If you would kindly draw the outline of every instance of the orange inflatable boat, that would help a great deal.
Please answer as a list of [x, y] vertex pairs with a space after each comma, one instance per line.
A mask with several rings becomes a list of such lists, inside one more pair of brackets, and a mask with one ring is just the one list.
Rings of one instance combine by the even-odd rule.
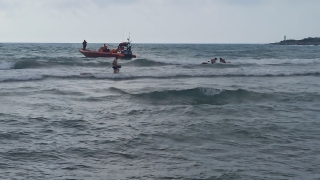
[[123, 59], [127, 59], [136, 58], [136, 55], [132, 54], [131, 47], [131, 43], [129, 39], [128, 38], [128, 42], [123, 42], [119, 44], [117, 49], [113, 49], [101, 48], [97, 51], [93, 50], [89, 50], [80, 48], [79, 51], [81, 53], [86, 57], [117, 57]]

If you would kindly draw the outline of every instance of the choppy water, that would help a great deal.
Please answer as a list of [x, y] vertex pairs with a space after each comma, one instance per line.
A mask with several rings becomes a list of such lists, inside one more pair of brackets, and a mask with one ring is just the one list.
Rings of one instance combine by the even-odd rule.
[[[230, 45], [154, 44], [134, 44], [133, 51], [138, 58], [131, 60], [119, 60], [122, 67], [119, 74], [114, 74], [111, 65], [112, 59], [104, 58], [85, 58], [76, 50], [82, 44], [0, 44], [0, 179], [202, 179], [320, 179], [320, 91], [320, 46]], [[222, 57], [232, 63], [224, 64], [202, 65], [201, 63], [215, 57]], [[88, 48], [97, 49], [101, 44], [89, 44]], [[93, 75], [81, 76], [81, 72], [89, 72]]]

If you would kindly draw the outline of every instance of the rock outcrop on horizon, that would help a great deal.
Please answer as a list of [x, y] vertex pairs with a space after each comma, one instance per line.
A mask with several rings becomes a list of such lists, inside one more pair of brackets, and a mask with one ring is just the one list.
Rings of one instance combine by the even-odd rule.
[[320, 37], [316, 37], [314, 38], [308, 37], [310, 38], [306, 38], [301, 40], [284, 40], [276, 43], [272, 43], [270, 44], [281, 45], [320, 45]]

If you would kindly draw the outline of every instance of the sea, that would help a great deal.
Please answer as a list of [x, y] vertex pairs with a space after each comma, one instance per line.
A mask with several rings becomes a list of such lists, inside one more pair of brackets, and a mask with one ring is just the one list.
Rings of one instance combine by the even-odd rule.
[[[320, 46], [286, 46], [263, 44], [132, 44], [132, 51], [138, 57], [130, 60], [118, 60], [121, 66], [120, 73], [114, 74], [111, 65], [114, 58], [86, 58], [77, 50], [83, 45], [76, 43], [0, 43], [0, 180], [44, 179], [61, 180], [122, 180], [167, 179], [204, 180], [320, 180]], [[219, 57], [226, 59], [227, 63], [201, 64]], [[102, 44], [88, 42], [87, 49], [97, 50]], [[116, 48], [117, 44], [109, 43], [107, 47]]]

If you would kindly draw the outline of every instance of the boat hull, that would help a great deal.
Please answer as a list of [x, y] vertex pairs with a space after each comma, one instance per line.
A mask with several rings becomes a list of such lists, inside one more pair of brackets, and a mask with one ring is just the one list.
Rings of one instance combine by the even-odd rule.
[[81, 53], [86, 57], [116, 57], [126, 59], [136, 58], [136, 55], [132, 54], [113, 53], [109, 52], [101, 52], [89, 50], [83, 50], [81, 47], [79, 50], [80, 54]]

